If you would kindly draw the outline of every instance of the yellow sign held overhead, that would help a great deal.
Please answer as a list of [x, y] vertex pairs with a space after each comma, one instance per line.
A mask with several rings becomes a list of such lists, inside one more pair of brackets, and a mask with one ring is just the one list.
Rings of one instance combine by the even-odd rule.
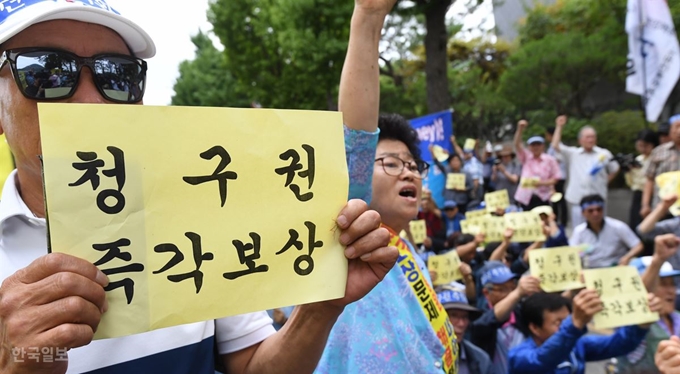
[[460, 267], [461, 261], [456, 250], [452, 250], [442, 255], [433, 255], [428, 258], [428, 270], [436, 273], [436, 276], [433, 282], [435, 286], [447, 284], [463, 278], [462, 274], [460, 272]]
[[555, 292], [573, 289], [583, 288], [584, 286], [580, 278], [582, 267], [579, 253], [581, 248], [575, 247], [555, 247], [557, 248], [531, 250], [529, 253], [529, 262], [531, 275], [538, 278], [541, 284], [541, 288], [546, 292]]
[[451, 190], [457, 190], [462, 191], [466, 190], [466, 175], [463, 173], [448, 173], [447, 176], [446, 185], [446, 189]]
[[526, 242], [545, 241], [546, 239], [543, 229], [542, 221], [537, 213], [529, 211], [529, 212], [508, 213], [504, 216], [505, 220], [506, 226], [513, 229], [514, 231], [512, 242], [520, 242], [518, 243]]
[[463, 149], [466, 151], [473, 151], [475, 148], [476, 144], [476, 140], [471, 138], [469, 138], [465, 141]]
[[[110, 277], [107, 292], [109, 311], [104, 314], [95, 338], [108, 338], [288, 305], [294, 305], [343, 297], [348, 269], [334, 220], [347, 200], [348, 184], [341, 113], [244, 109], [58, 104], [39, 103], [45, 190], [51, 249], [91, 261]], [[273, 214], [250, 214], [254, 212], [277, 212]]]
[[433, 145], [433, 147], [432, 151], [435, 159], [440, 162], [444, 162], [448, 160], [449, 156], [448, 152], [445, 149], [438, 145]]
[[659, 320], [658, 313], [649, 311], [647, 291], [636, 268], [631, 266], [620, 266], [616, 267], [583, 270], [583, 273], [587, 288], [596, 290], [600, 296], [604, 309], [594, 316], [593, 321], [596, 328], [604, 329], [655, 322]]
[[414, 242], [413, 244], [420, 244], [424, 243], [425, 239], [427, 238], [427, 234], [426, 221], [424, 220], [414, 220], [409, 222], [409, 229]]
[[[672, 172], [667, 172], [660, 175], [656, 177], [655, 181], [659, 189], [659, 197], [664, 198], [674, 194], [680, 197], [680, 176], [680, 171], [676, 171]], [[680, 199], [669, 209], [670, 213], [674, 216], [680, 216]]]
[[507, 190], [501, 190], [489, 193], [486, 193], [484, 196], [485, 203], [487, 211], [491, 213], [495, 213], [498, 208], [505, 209], [510, 206], [509, 196]]

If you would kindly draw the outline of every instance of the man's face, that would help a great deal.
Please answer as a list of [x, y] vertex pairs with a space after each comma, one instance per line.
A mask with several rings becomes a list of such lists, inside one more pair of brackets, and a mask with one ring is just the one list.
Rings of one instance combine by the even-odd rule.
[[677, 144], [680, 144], [680, 121], [676, 121], [671, 124], [670, 131], [669, 135], [672, 141]]
[[598, 225], [602, 223], [604, 215], [603, 208], [602, 206], [590, 206], [582, 210], [583, 214], [587, 221], [591, 225]]
[[453, 309], [448, 309], [447, 312], [450, 320], [453, 325], [456, 336], [459, 341], [463, 341], [463, 338], [468, 327], [470, 322], [469, 313], [468, 311]]
[[548, 132], [547, 131], [544, 135], [545, 140], [549, 143], [552, 142], [553, 136], [553, 134]]
[[675, 282], [673, 277], [662, 277], [659, 284], [654, 293], [661, 301], [662, 305], [660, 312], [660, 314], [665, 316], [671, 314], [675, 310], [676, 290]]
[[[416, 175], [405, 167], [399, 176], [388, 175], [384, 170], [380, 161], [374, 163], [374, 170], [372, 186], [373, 190], [371, 208], [380, 213], [385, 224], [395, 229], [406, 224], [417, 215], [420, 198], [422, 182]], [[393, 156], [405, 161], [413, 161], [413, 157], [404, 143], [396, 140], [381, 140], [378, 144], [376, 152], [376, 159], [388, 156]]]
[[463, 154], [463, 156], [466, 161], [471, 159], [473, 155], [471, 151], [465, 151]]
[[543, 312], [543, 325], [539, 327], [533, 324], [530, 324], [530, 329], [533, 334], [540, 342], [544, 342], [558, 331], [562, 322], [570, 315], [569, 311], [567, 307], [563, 307], [557, 311], [552, 312], [545, 310]]
[[502, 284], [492, 284], [489, 288], [485, 287], [483, 291], [489, 303], [493, 306], [502, 300], [511, 292], [516, 288], [516, 280], [512, 279]]
[[595, 131], [592, 129], [587, 129], [583, 130], [579, 139], [579, 142], [580, 146], [587, 150], [592, 150], [595, 146], [597, 141], [597, 137]]
[[454, 208], [445, 208], [444, 211], [447, 217], [451, 219], [455, 217], [458, 212], [458, 208], [456, 207], [452, 207]]
[[[5, 65], [0, 73], [0, 128], [5, 135], [16, 161], [22, 197], [26, 200], [33, 199], [38, 207], [42, 205], [42, 183], [40, 162], [38, 157], [41, 153], [37, 105], [37, 101], [25, 98], [21, 93], [14, 80], [9, 66]], [[84, 57], [106, 52], [113, 53], [129, 54], [129, 50], [121, 37], [114, 31], [105, 27], [93, 24], [69, 20], [54, 20], [33, 25], [15, 36], [2, 45], [4, 50], [27, 47], [46, 47], [63, 49]], [[99, 94], [94, 84], [92, 74], [88, 67], [81, 71], [78, 88], [73, 96], [60, 102], [79, 103], [110, 103]], [[92, 125], [96, 125], [95, 118]]]
[[534, 156], [538, 156], [544, 152], [544, 144], [539, 142], [535, 142], [530, 144], [529, 145], [528, 147], [530, 151]]

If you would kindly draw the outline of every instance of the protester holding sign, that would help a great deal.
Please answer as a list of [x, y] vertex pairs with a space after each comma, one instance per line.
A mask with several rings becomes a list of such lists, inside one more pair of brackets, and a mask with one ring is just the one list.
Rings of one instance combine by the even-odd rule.
[[680, 313], [675, 311], [676, 293], [675, 281], [680, 274], [680, 270], [674, 270], [666, 260], [677, 252], [680, 239], [671, 234], [656, 237], [655, 244], [655, 251], [653, 256], [648, 256], [633, 260], [631, 264], [641, 273], [643, 282], [648, 291], [653, 293], [659, 298], [661, 305], [659, 312], [659, 321], [652, 324], [644, 341], [633, 351], [627, 355], [618, 358], [618, 374], [649, 373], [658, 372], [654, 363], [654, 355], [660, 342], [674, 336], [680, 335]]
[[503, 146], [501, 150], [497, 153], [499, 158], [493, 167], [492, 171], [491, 180], [495, 185], [495, 190], [507, 190], [511, 206], [516, 204], [515, 196], [520, 177], [522, 173], [522, 165], [515, 161], [515, 154], [510, 146]]
[[522, 134], [524, 130], [528, 125], [527, 120], [519, 120], [514, 138], [514, 144], [518, 154], [518, 158], [522, 165], [521, 179], [535, 179], [534, 187], [520, 186], [515, 194], [515, 198], [520, 205], [526, 210], [530, 210], [538, 206], [550, 204], [550, 197], [558, 180], [562, 178], [561, 172], [557, 160], [552, 156], [545, 153], [545, 141], [543, 137], [539, 136], [533, 136], [527, 141], [528, 149], [523, 148]]
[[[668, 215], [668, 213], [671, 207], [677, 203], [677, 195], [673, 194], [662, 198], [653, 211], [648, 215], [643, 220], [637, 228], [637, 232], [645, 239], [653, 239], [658, 236], [666, 234], [672, 234], [676, 236], [680, 236], [680, 218], [677, 217], [661, 220]], [[668, 258], [669, 263], [676, 269], [680, 269], [680, 254], [676, 253]]]
[[[387, 247], [387, 230], [378, 229], [379, 216], [367, 210], [364, 202], [351, 201], [338, 216], [337, 224], [343, 236], [341, 242], [349, 246], [347, 254], [350, 264], [345, 298], [298, 307], [281, 331], [276, 334], [265, 312], [255, 313], [169, 328], [116, 339], [91, 341], [101, 317], [107, 310], [105, 287], [110, 284], [107, 276], [88, 261], [62, 254], [47, 254], [47, 237], [41, 175], [39, 124], [35, 98], [18, 77], [27, 61], [63, 61], [61, 74], [69, 74], [71, 84], [51, 93], [52, 99], [67, 103], [141, 103], [147, 65], [141, 58], [153, 57], [155, 50], [153, 42], [143, 30], [110, 8], [104, 0], [94, 2], [77, 0], [62, 2], [37, 0], [0, 8], [0, 41], [3, 53], [0, 62], [0, 123], [17, 162], [17, 168], [5, 185], [0, 211], [2, 229], [0, 273], [0, 332], [3, 336], [1, 372], [88, 372], [102, 369], [107, 372], [213, 373], [216, 359], [222, 361], [229, 372], [311, 372], [316, 365], [330, 328], [347, 304], [359, 299], [374, 287], [394, 264], [397, 254], [395, 249]], [[352, 40], [346, 69], [351, 69], [353, 56], [371, 54], [377, 62], [377, 47], [383, 20], [395, 1], [358, 0], [353, 20]], [[375, 130], [378, 110], [377, 99], [371, 102], [364, 97], [362, 105], [354, 106], [356, 116], [346, 113], [349, 166], [357, 169], [353, 157]], [[127, 91], [102, 87], [101, 70], [95, 66], [110, 65], [108, 73], [120, 80], [130, 79], [131, 89]], [[13, 354], [20, 353], [22, 348], [40, 348], [40, 360], [17, 360]], [[364, 78], [354, 71], [348, 84], [363, 92]], [[373, 73], [377, 82], [377, 66], [373, 64]]]
[[470, 194], [471, 201], [479, 201], [484, 193], [483, 165], [476, 156], [475, 151], [476, 140], [472, 139], [467, 139], [463, 148], [460, 147], [456, 141], [456, 137], [452, 134], [451, 138], [451, 142], [457, 154], [462, 155], [464, 160], [463, 169], [466, 173], [470, 175], [473, 183], [473, 188]]
[[[650, 326], [627, 326], [617, 330], [612, 336], [584, 336], [587, 332], [587, 326], [595, 314], [602, 310], [602, 303], [596, 291], [584, 289], [575, 296], [573, 303], [573, 312], [570, 311], [569, 301], [558, 294], [537, 293], [525, 300], [522, 306], [522, 311], [532, 335], [509, 353], [509, 374], [533, 374], [562, 373], [567, 367], [570, 373], [584, 374], [586, 361], [598, 361], [622, 355], [632, 351], [644, 338]], [[659, 299], [651, 297], [648, 308], [656, 311], [659, 307]]]
[[662, 141], [660, 146], [656, 147], [651, 153], [649, 157], [649, 163], [645, 171], [646, 181], [643, 192], [640, 215], [644, 218], [650, 213], [653, 206], [657, 205], [660, 200], [659, 192], [655, 182], [656, 178], [661, 175], [668, 172], [672, 172], [680, 170], [679, 162], [680, 158], [680, 114], [675, 114], [669, 119], [670, 125], [670, 141], [666, 142]]
[[[450, 154], [447, 161], [447, 166], [445, 166], [433, 155], [433, 161], [442, 174], [465, 174], [465, 189], [455, 188], [446, 188], [444, 191], [444, 199], [455, 201], [461, 213], [465, 213], [468, 205], [471, 201], [471, 193], [474, 189], [472, 174], [468, 173], [463, 170], [463, 163], [460, 155], [454, 152], [455, 153]], [[473, 201], [472, 204], [477, 204], [478, 202]], [[433, 148], [431, 146], [430, 151], [432, 152]]]

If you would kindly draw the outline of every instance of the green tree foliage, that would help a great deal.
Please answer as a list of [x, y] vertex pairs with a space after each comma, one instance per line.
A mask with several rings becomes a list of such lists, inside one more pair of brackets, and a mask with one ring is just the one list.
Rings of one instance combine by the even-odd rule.
[[338, 83], [349, 36], [349, 22], [353, 7], [352, 2], [340, 2], [329, 0], [216, 0], [210, 4], [209, 19], [213, 25], [215, 33], [225, 47], [226, 67], [233, 74], [242, 90], [248, 93], [250, 98], [267, 107], [310, 109], [335, 109]]
[[501, 93], [522, 110], [541, 109], [548, 109], [581, 117], [590, 117], [594, 114], [587, 111], [583, 106], [587, 93], [600, 82], [610, 82], [618, 85], [622, 90], [626, 71], [627, 41], [624, 29], [626, 9], [626, 0], [564, 0], [549, 6], [537, 6], [528, 14], [525, 22], [520, 29], [520, 46], [510, 59], [510, 66], [501, 80]]
[[205, 34], [201, 32], [191, 38], [196, 48], [196, 55], [194, 60], [182, 62], [179, 67], [179, 77], [174, 86], [175, 94], [172, 98], [172, 105], [197, 106], [216, 106], [247, 107], [249, 103], [247, 97], [238, 91], [235, 79], [226, 68], [222, 52], [215, 48], [210, 38]]

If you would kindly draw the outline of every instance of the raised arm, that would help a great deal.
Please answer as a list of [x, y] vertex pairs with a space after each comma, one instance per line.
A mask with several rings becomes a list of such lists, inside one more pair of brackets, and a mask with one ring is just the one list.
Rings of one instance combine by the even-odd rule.
[[506, 228], [503, 235], [503, 239], [499, 246], [494, 250], [490, 256], [489, 261], [503, 261], [505, 257], [511, 241], [512, 237], [514, 234], [514, 230], [511, 228]]
[[509, 318], [512, 311], [522, 298], [527, 297], [535, 293], [540, 292], [540, 281], [538, 278], [531, 276], [525, 276], [520, 279], [516, 288], [503, 299], [494, 305], [493, 309], [495, 316], [498, 321], [505, 321]]
[[516, 131], [514, 135], [514, 144], [517, 154], [519, 154], [523, 153], [524, 148], [523, 147], [522, 140], [522, 136], [523, 132], [526, 128], [528, 126], [528, 122], [523, 119], [518, 122]]
[[676, 253], [680, 244], [680, 238], [679, 238], [673, 234], [659, 235], [654, 240], [655, 244], [654, 251], [651, 262], [642, 275], [642, 280], [645, 287], [648, 292], [654, 292], [659, 283], [659, 274], [662, 264]]
[[645, 217], [643, 221], [639, 224], [637, 228], [637, 232], [641, 235], [649, 234], [653, 231], [656, 225], [668, 212], [670, 208], [677, 200], [677, 195], [669, 195], [661, 200], [657, 205], [653, 211]]
[[342, 72], [339, 90], [339, 109], [343, 114], [345, 125], [351, 129], [373, 132], [377, 129], [380, 104], [379, 67], [379, 43], [385, 18], [396, 0], [356, 0], [356, 4], [351, 21], [349, 43], [346, 57]]
[[451, 143], [454, 148], [454, 151], [461, 157], [463, 157], [463, 149], [457, 144], [455, 135], [452, 135], [450, 138]]
[[561, 152], [560, 148], [562, 132], [563, 128], [567, 122], [567, 116], [561, 115], [556, 118], [555, 122], [556, 126], [551, 145], [556, 152]]

